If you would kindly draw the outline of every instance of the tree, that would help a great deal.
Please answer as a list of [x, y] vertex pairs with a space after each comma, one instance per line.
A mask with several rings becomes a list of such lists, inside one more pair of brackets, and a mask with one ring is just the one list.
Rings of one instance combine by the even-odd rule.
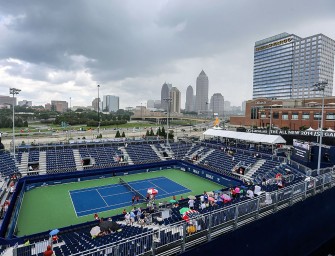
[[169, 139], [172, 140], [174, 139], [174, 131], [172, 130], [170, 130], [168, 136]]
[[123, 131], [121, 136], [123, 137], [127, 137], [125, 135], [125, 132]]
[[149, 130], [146, 131], [146, 136], [150, 136]]
[[156, 133], [157, 136], [161, 136], [161, 128], [159, 127]]
[[151, 127], [150, 134], [148, 135], [153, 136], [154, 136], [154, 133], [152, 128]]
[[159, 135], [165, 137], [166, 136], [166, 132], [164, 127], [162, 127], [161, 131], [161, 135]]
[[116, 138], [122, 137], [121, 136], [119, 130], [117, 130], [115, 137]]

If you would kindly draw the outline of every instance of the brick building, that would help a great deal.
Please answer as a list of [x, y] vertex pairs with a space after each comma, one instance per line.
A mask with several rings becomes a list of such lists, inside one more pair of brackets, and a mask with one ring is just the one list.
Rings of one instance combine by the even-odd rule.
[[[276, 127], [281, 128], [286, 127], [291, 130], [299, 130], [301, 127], [317, 129], [320, 125], [321, 117], [322, 98], [295, 99], [273, 100], [266, 98], [257, 98], [259, 99], [250, 100], [246, 102], [245, 116], [230, 116], [230, 125], [243, 126], [247, 128], [252, 127], [266, 128], [272, 124], [272, 127]], [[324, 115], [323, 128], [331, 128], [335, 130], [335, 97], [325, 97], [324, 102]], [[272, 112], [272, 119], [270, 117]]]

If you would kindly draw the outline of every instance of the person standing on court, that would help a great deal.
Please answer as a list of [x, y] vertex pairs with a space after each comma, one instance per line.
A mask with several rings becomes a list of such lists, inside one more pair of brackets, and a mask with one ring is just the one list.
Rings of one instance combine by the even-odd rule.
[[134, 205], [135, 199], [135, 194], [132, 198], [132, 205]]

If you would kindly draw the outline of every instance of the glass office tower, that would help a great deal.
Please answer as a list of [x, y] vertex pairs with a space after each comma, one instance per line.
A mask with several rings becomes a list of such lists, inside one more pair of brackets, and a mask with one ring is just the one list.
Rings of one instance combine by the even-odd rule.
[[319, 81], [328, 80], [328, 86], [325, 92], [325, 96], [331, 96], [333, 88], [334, 56], [335, 48], [335, 42], [331, 39], [321, 34], [305, 38], [301, 38], [293, 34], [284, 33], [262, 40], [256, 42], [254, 50], [253, 98], [275, 98], [280, 99], [318, 97], [320, 92], [312, 91], [312, 85]]

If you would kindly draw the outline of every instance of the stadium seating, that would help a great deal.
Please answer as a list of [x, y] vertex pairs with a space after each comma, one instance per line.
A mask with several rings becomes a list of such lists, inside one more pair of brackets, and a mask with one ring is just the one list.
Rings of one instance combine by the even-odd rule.
[[72, 171], [76, 170], [76, 166], [74, 158], [72, 149], [68, 148], [64, 148], [62, 149], [50, 149], [46, 151], [46, 161], [47, 173], [53, 173], [63, 171]]
[[122, 156], [123, 154], [119, 149], [118, 151], [117, 147], [111, 146], [98, 146], [96, 147], [80, 147], [79, 150], [81, 158], [91, 158], [94, 160], [92, 164], [93, 165], [88, 167], [91, 168], [103, 168], [113, 166], [118, 164], [117, 158]]
[[[86, 250], [92, 250], [104, 245], [117, 242], [119, 246], [117, 255], [123, 256], [130, 255], [139, 255], [143, 254], [146, 248], [151, 248], [153, 242], [151, 237], [147, 239], [144, 245], [138, 245], [128, 240], [131, 237], [143, 235], [148, 232], [153, 232], [154, 227], [122, 226], [122, 231], [92, 239], [90, 234], [91, 224], [75, 230], [71, 229], [60, 233], [60, 243], [54, 246], [55, 255], [69, 255], [82, 252]], [[189, 143], [171, 143], [169, 149], [173, 154], [175, 159], [189, 159], [196, 155], [204, 156], [208, 151], [210, 154], [203, 158], [200, 157], [198, 164], [223, 175], [238, 178], [232, 171], [236, 165], [251, 166], [255, 164], [257, 160], [253, 155], [254, 150], [249, 152], [246, 144], [229, 145], [233, 153], [234, 157], [221, 149], [224, 144], [213, 141], [206, 141], [206, 143], [191, 144]], [[92, 158], [92, 165], [86, 168], [102, 168], [119, 165], [117, 157], [123, 155], [123, 151], [119, 150], [119, 145], [111, 144], [107, 145], [95, 144], [78, 147], [81, 159]], [[289, 174], [294, 176], [287, 181], [287, 185], [300, 181], [304, 178], [304, 175], [288, 164], [284, 164], [272, 159], [271, 155], [266, 154], [262, 154], [262, 158], [266, 162], [251, 176], [257, 184], [261, 183], [263, 177], [267, 179], [272, 179], [280, 172], [283, 176]], [[76, 171], [76, 163], [72, 148], [64, 146], [44, 149], [46, 152], [46, 161], [47, 173], [54, 173], [62, 171]], [[150, 145], [145, 143], [128, 144], [124, 149], [135, 164], [154, 162], [161, 161]], [[7, 176], [12, 174], [18, 170], [15, 165], [15, 161], [11, 155], [7, 152], [0, 152], [0, 168], [2, 176]], [[182, 220], [179, 211], [181, 207], [187, 206], [188, 199], [179, 202], [179, 207], [171, 209], [171, 216], [165, 219], [161, 222], [153, 221], [158, 225], [165, 227], [173, 226], [173, 224]], [[160, 230], [158, 246], [166, 245], [172, 241], [181, 238], [182, 232], [172, 232], [169, 228]], [[199, 207], [199, 200], [196, 201], [195, 207], [200, 213], [205, 214], [221, 208], [227, 208], [233, 204], [242, 202], [249, 199], [242, 196], [234, 199], [229, 203], [223, 204], [219, 206], [211, 206], [202, 210]], [[212, 221], [218, 224], [234, 218], [235, 212], [231, 211], [223, 215], [214, 217]], [[39, 162], [40, 153], [39, 149], [29, 149], [28, 162]], [[31, 250], [27, 251], [25, 247], [21, 247], [18, 251], [18, 255], [31, 255]], [[274, 184], [262, 188], [267, 191], [272, 191], [279, 188]], [[16, 160], [20, 163], [23, 151], [19, 151]], [[156, 149], [164, 151], [164, 148], [159, 144], [155, 144]], [[257, 152], [268, 152], [267, 148], [259, 148]], [[31, 239], [31, 243], [42, 240], [39, 237], [38, 240]], [[48, 239], [47, 236], [42, 239]], [[236, 150], [239, 148], [244, 150]]]
[[157, 155], [153, 150], [149, 144], [129, 144], [126, 149], [130, 157], [135, 164], [143, 163], [160, 161], [160, 159]]
[[9, 153], [9, 152], [4, 151], [0, 151], [0, 171], [2, 176], [5, 177], [9, 176], [18, 171], [18, 169], [15, 164], [15, 162], [13, 158]]

